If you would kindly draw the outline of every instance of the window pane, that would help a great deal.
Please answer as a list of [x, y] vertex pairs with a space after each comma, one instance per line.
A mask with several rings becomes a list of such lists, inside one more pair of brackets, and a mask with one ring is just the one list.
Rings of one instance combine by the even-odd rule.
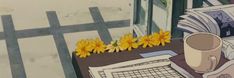
[[139, 28], [141, 32], [146, 33], [147, 29], [147, 23], [148, 9], [148, 0], [141, 0], [140, 5], [136, 5], [138, 6], [138, 14], [137, 12], [138, 16], [137, 14], [138, 20], [137, 18], [136, 24]]
[[154, 0], [153, 5], [154, 3], [153, 8], [153, 16], [152, 20], [153, 18], [152, 31], [154, 32], [158, 32], [160, 28], [161, 29], [169, 31], [171, 30], [171, 23], [172, 7], [172, 0]]

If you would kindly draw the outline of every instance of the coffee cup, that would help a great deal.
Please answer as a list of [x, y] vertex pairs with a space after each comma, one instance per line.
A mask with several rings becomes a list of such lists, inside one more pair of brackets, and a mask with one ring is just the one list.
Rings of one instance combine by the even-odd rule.
[[184, 38], [184, 53], [186, 62], [195, 72], [200, 73], [205, 73], [213, 71], [219, 62], [221, 54], [222, 41], [220, 37], [216, 35], [211, 33], [201, 32], [196, 32], [198, 33], [193, 33], [189, 35]]

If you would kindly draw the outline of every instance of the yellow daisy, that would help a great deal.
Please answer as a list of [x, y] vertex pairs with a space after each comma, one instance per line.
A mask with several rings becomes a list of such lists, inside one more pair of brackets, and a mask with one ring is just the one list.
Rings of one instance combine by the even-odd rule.
[[98, 53], [96, 54], [104, 53], [106, 46], [103, 41], [102, 42], [99, 38], [95, 38], [97, 39], [93, 40], [92, 44], [91, 44], [93, 48], [93, 53]]
[[77, 43], [76, 50], [75, 51], [76, 55], [80, 57], [81, 58], [87, 58], [85, 57], [90, 56], [90, 52], [92, 51], [92, 47], [90, 45], [88, 40], [79, 40]]
[[154, 33], [153, 36], [155, 41], [158, 41], [157, 45], [163, 44], [161, 45], [164, 46], [165, 46], [166, 43], [170, 43], [171, 36], [169, 31], [164, 32], [163, 30], [159, 30], [161, 31], [158, 33]]
[[147, 35], [142, 37], [141, 37], [139, 41], [139, 45], [143, 45], [143, 49], [144, 48], [148, 47], [146, 46], [153, 47], [153, 45], [156, 45], [155, 41], [153, 40], [153, 36], [149, 35], [150, 36]]
[[137, 38], [134, 38], [132, 34], [127, 34], [123, 36], [120, 40], [120, 47], [124, 50], [128, 49], [126, 50], [131, 51], [133, 47], [134, 48], [138, 48]]
[[120, 47], [120, 43], [116, 40], [114, 41], [112, 41], [111, 44], [107, 45], [107, 48], [105, 49], [109, 50], [107, 51], [111, 53], [115, 51], [116, 52], [118, 52], [123, 49]]

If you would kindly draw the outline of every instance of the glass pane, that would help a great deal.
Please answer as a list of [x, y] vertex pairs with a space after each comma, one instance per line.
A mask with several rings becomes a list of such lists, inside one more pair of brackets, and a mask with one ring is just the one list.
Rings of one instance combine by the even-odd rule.
[[137, 20], [136, 26], [137, 25], [139, 27], [140, 31], [144, 33], [144, 35], [147, 31], [147, 23], [148, 9], [148, 0], [141, 0], [140, 5], [137, 5], [141, 7], [138, 8], [139, 13], [138, 17], [139, 17]]
[[154, 0], [153, 3], [154, 4], [153, 7], [153, 16], [152, 20], [153, 18], [152, 27], [152, 31], [154, 32], [158, 32], [160, 28], [161, 29], [168, 31], [171, 31], [171, 25], [172, 9], [172, 0]]

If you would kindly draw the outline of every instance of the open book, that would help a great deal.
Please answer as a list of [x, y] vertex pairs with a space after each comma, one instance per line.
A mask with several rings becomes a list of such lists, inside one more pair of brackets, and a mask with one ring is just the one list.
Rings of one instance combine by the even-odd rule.
[[89, 67], [90, 70], [89, 70], [91, 78], [162, 78], [160, 77], [169, 78], [195, 78], [183, 69], [178, 66], [174, 63], [168, 59], [173, 56], [169, 55], [159, 55], [161, 56], [156, 56], [145, 58], [138, 59], [134, 60], [127, 61], [118, 63], [105, 66], [95, 67]]
[[181, 17], [182, 18], [184, 18], [178, 22], [178, 28], [184, 31], [189, 33], [196, 32], [209, 32], [221, 36], [219, 37], [223, 37], [234, 36], [234, 6], [233, 4], [231, 5], [225, 5], [209, 7], [204, 8], [188, 9], [184, 16], [183, 14]]
[[234, 68], [234, 60], [230, 60], [232, 61], [229, 61], [222, 65], [221, 67], [216, 70], [212, 72], [206, 73], [203, 75], [203, 78], [233, 78], [234, 76], [233, 70]]
[[234, 60], [234, 36], [230, 36], [232, 37], [228, 37], [222, 38], [223, 42], [222, 52], [224, 52], [226, 58], [230, 60]]

